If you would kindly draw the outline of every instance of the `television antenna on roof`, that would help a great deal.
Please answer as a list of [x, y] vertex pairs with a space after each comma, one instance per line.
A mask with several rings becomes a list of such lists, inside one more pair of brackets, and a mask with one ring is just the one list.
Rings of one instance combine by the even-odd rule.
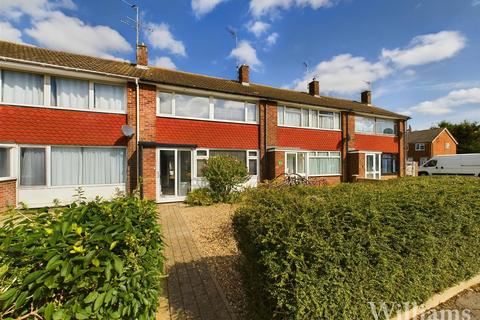
[[368, 90], [371, 91], [372, 91], [372, 82], [370, 81], [364, 81], [367, 85], [368, 86]]
[[120, 21], [125, 24], [129, 26], [134, 28], [136, 32], [136, 46], [137, 48], [140, 43], [140, 32], [142, 28], [142, 27], [148, 31], [153, 32], [154, 31], [150, 28], [143, 27], [143, 25], [140, 21], [139, 14], [140, 9], [138, 5], [137, 4], [133, 4], [125, 0], [120, 0], [127, 5], [132, 9], [135, 10], [135, 19], [128, 16], [126, 16], [126, 19], [121, 19]]
[[[230, 26], [229, 25], [226, 29], [231, 35], [234, 38], [235, 42], [235, 49], [239, 48], [238, 47], [238, 35], [237, 30]], [[236, 66], [238, 69], [239, 65], [239, 61], [237, 56], [236, 61]]]

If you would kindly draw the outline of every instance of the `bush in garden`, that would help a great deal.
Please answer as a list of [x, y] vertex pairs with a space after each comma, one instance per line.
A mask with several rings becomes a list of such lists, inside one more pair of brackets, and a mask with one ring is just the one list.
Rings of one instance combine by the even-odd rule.
[[154, 319], [157, 308], [163, 270], [163, 243], [160, 227], [157, 223], [156, 204], [133, 197], [118, 197], [110, 202], [100, 201], [75, 203], [68, 207], [26, 212], [14, 212], [0, 228], [0, 319], [23, 317], [38, 315], [46, 319]]
[[427, 177], [399, 179], [375, 184], [346, 184], [330, 187], [288, 187], [268, 189], [262, 188], [249, 192], [247, 203], [237, 211], [234, 222], [239, 244], [246, 257], [245, 278], [251, 301], [251, 309], [258, 319], [373, 319], [369, 302], [383, 302], [396, 303], [411, 302], [422, 303], [436, 293], [472, 277], [480, 272], [480, 179], [461, 177]]
[[246, 166], [237, 159], [229, 156], [215, 156], [208, 159], [202, 171], [204, 177], [208, 180], [212, 198], [214, 202], [229, 202], [233, 192], [238, 191], [239, 186], [247, 181], [249, 176]]
[[192, 206], [208, 206], [213, 204], [213, 198], [212, 200], [211, 190], [208, 188], [200, 188], [192, 190], [188, 193], [186, 198], [185, 201], [186, 204]]

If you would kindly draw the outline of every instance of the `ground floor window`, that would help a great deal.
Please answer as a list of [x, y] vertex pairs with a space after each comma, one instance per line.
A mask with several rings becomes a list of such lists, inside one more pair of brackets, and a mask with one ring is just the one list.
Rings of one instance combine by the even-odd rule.
[[250, 175], [254, 176], [258, 174], [258, 150], [242, 150], [220, 149], [200, 149], [196, 151], [196, 177], [203, 177], [202, 171], [208, 158], [215, 156], [229, 156], [234, 158], [238, 160], [245, 165]]
[[398, 155], [396, 154], [392, 154], [384, 153], [386, 154], [382, 154], [382, 156], [381, 161], [382, 159], [381, 170], [382, 174], [397, 174], [398, 172]]
[[98, 147], [21, 147], [20, 152], [20, 185], [28, 187], [41, 186], [69, 186], [92, 185], [102, 185], [121, 184], [125, 183], [126, 177], [126, 148]]
[[368, 179], [380, 179], [381, 177], [381, 154], [379, 153], [369, 153], [365, 155], [365, 177]]
[[10, 152], [11, 154], [10, 148], [2, 147], [0, 147], [0, 179], [2, 178], [6, 178], [11, 176], [11, 171], [10, 173], [11, 168], [10, 161]]
[[286, 152], [286, 158], [285, 173], [290, 174], [295, 174], [311, 176], [318, 176], [341, 175], [341, 154], [337, 151], [320, 151], [318, 152]]

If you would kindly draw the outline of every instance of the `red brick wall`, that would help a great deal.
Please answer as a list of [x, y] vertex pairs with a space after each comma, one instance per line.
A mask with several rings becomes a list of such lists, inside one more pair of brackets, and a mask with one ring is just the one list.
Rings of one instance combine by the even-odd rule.
[[15, 206], [16, 204], [16, 179], [12, 179], [14, 180], [0, 181], [0, 213], [5, 211], [6, 210], [8, 206]]
[[277, 147], [284, 147], [299, 148], [305, 150], [319, 151], [323, 150], [328, 151], [332, 151], [336, 150], [341, 151], [342, 147], [342, 133], [339, 131], [335, 131], [311, 129], [278, 127], [277, 136], [278, 134], [278, 140]]
[[127, 124], [134, 130], [135, 134], [128, 140], [127, 147], [127, 192], [132, 192], [137, 186], [137, 155], [136, 134], [137, 130], [136, 121], [136, 87], [135, 83], [128, 83], [127, 88]]
[[[457, 146], [454, 141], [449, 134], [445, 131], [443, 131], [434, 141], [432, 145], [432, 156], [441, 155], [457, 154]], [[450, 149], [446, 149], [446, 143], [450, 143]]]
[[160, 143], [183, 144], [195, 144], [199, 147], [208, 148], [247, 149], [259, 150], [259, 138], [258, 125], [250, 124], [242, 124], [221, 122], [194, 120], [172, 118], [156, 117], [156, 141]]
[[[140, 87], [140, 133], [139, 137], [140, 141], [155, 141], [157, 137], [156, 99], [156, 87], [151, 85], [141, 84]], [[143, 194], [146, 199], [155, 200], [156, 198], [156, 164], [155, 159], [156, 149], [152, 148], [144, 148], [143, 153], [142, 172]]]
[[377, 151], [387, 153], [399, 153], [399, 145], [400, 141], [398, 137], [383, 136], [377, 135], [369, 135], [356, 133], [355, 138], [355, 146], [357, 150], [366, 151]]
[[5, 141], [18, 143], [41, 144], [68, 145], [115, 146], [126, 145], [126, 140], [123, 136], [121, 130], [121, 126], [126, 124], [126, 115], [111, 114], [41, 108], [33, 107], [0, 106], [0, 140]]
[[259, 106], [259, 114], [258, 141], [260, 153], [261, 180], [276, 178], [275, 159], [275, 155], [267, 150], [277, 145], [278, 134], [277, 129], [277, 103], [270, 101], [260, 101]]

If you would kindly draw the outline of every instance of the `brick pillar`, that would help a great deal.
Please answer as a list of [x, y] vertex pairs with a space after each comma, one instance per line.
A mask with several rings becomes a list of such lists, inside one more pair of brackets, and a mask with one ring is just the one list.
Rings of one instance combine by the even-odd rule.
[[404, 177], [406, 172], [406, 154], [405, 156], [406, 148], [406, 141], [405, 136], [406, 138], [405, 121], [401, 119], [398, 123], [398, 131], [399, 143], [398, 141], [399, 147], [399, 170], [400, 168], [399, 175], [400, 177]]
[[273, 152], [267, 152], [268, 149], [277, 145], [277, 106], [276, 102], [268, 101], [260, 101], [259, 106], [259, 128], [260, 162], [261, 174], [260, 172], [261, 181], [275, 178], [275, 168], [272, 161], [275, 161], [275, 156]]
[[[151, 85], [141, 84], [140, 85], [140, 141], [156, 141], [156, 87]], [[156, 200], [156, 148], [144, 148], [142, 156], [142, 172], [143, 194], [145, 199]]]
[[345, 154], [343, 155], [344, 165], [344, 175], [342, 181], [347, 182], [353, 179], [352, 175], [357, 174], [359, 170], [358, 165], [357, 155], [348, 152], [356, 150], [355, 145], [355, 114], [350, 112], [342, 112], [342, 137], [344, 137], [345, 141], [343, 148]]
[[6, 211], [9, 206], [16, 206], [16, 183], [17, 183], [16, 179], [11, 179], [13, 180], [1, 181], [0, 182], [0, 213]]
[[127, 86], [127, 125], [133, 128], [135, 134], [128, 140], [127, 145], [127, 181], [126, 185], [127, 193], [133, 192], [137, 187], [137, 156], [136, 133], [136, 87], [135, 83], [130, 82]]

